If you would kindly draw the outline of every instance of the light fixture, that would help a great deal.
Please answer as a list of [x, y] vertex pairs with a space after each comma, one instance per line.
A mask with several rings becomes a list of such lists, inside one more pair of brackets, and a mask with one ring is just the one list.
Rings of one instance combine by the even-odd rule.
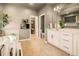
[[60, 9], [59, 5], [58, 7], [57, 5], [57, 9]]
[[54, 8], [54, 11], [56, 11], [56, 8]]
[[61, 6], [58, 6], [54, 8], [54, 12], [55, 11], [59, 13], [62, 8]]
[[69, 14], [68, 10], [66, 13], [67, 14]]
[[34, 5], [34, 3], [29, 3], [30, 5]]

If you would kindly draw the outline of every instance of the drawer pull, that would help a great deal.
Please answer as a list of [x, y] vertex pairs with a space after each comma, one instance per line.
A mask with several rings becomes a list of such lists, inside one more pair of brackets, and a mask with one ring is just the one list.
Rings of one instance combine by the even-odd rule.
[[69, 34], [65, 34], [63, 35], [69, 36]]
[[69, 49], [68, 47], [64, 46], [63, 45], [64, 48]]
[[51, 38], [53, 38], [53, 35], [51, 35]]
[[63, 39], [65, 41], [69, 42], [69, 40]]

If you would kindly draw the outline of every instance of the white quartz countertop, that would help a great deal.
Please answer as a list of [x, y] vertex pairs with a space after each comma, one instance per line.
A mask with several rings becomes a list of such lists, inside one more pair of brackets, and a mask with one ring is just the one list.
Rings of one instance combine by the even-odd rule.
[[78, 34], [79, 34], [79, 29], [74, 29], [70, 28], [58, 29], [52, 28], [54, 29], [48, 29], [46, 30], [55, 31], [63, 31], [67, 33]]

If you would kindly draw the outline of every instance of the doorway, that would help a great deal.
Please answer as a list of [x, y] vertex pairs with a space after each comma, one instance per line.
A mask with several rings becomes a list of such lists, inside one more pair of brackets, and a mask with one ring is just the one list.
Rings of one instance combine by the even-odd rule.
[[44, 33], [45, 33], [44, 23], [44, 19], [45, 15], [42, 15], [41, 18], [41, 32]]
[[38, 37], [38, 17], [36, 16], [30, 16], [30, 33], [31, 35], [29, 36], [34, 37], [34, 35], [37, 39]]
[[41, 38], [45, 38], [45, 14], [43, 14], [39, 16], [39, 33], [40, 31], [39, 36]]
[[31, 34], [35, 34], [35, 18], [33, 16], [31, 19]]

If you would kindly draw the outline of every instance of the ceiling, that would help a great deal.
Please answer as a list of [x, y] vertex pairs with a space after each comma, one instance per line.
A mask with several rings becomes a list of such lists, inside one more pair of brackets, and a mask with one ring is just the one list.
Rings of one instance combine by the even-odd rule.
[[42, 9], [41, 8], [45, 5], [47, 4], [43, 3], [35, 3], [31, 5], [31, 3], [22, 3], [21, 5], [25, 7], [30, 8], [36, 10]]
[[57, 4], [58, 3], [4, 3], [4, 5], [17, 5], [28, 8], [32, 9], [37, 11], [38, 10], [40, 9], [47, 4], [49, 4], [53, 6]]
[[70, 4], [65, 4], [64, 8], [61, 10], [61, 14], [66, 14], [73, 13], [77, 13], [78, 12], [79, 14], [79, 3], [72, 3]]
[[7, 5], [16, 5], [21, 6], [27, 8], [33, 9], [34, 10], [38, 10], [47, 4], [45, 3], [2, 3], [6, 6]]
[[[7, 5], [11, 5], [15, 6], [13, 5], [17, 6], [15, 5], [22, 6], [23, 7], [32, 9], [38, 11], [39, 10], [47, 4], [51, 5], [52, 7], [55, 6], [63, 6], [62, 10], [65, 10], [72, 7], [76, 5], [79, 5], [79, 4], [75, 3], [77, 4], [67, 3], [2, 3], [6, 6]], [[1, 3], [0, 2], [0, 4], [1, 4]], [[75, 9], [75, 8], [74, 7], [74, 9]]]

